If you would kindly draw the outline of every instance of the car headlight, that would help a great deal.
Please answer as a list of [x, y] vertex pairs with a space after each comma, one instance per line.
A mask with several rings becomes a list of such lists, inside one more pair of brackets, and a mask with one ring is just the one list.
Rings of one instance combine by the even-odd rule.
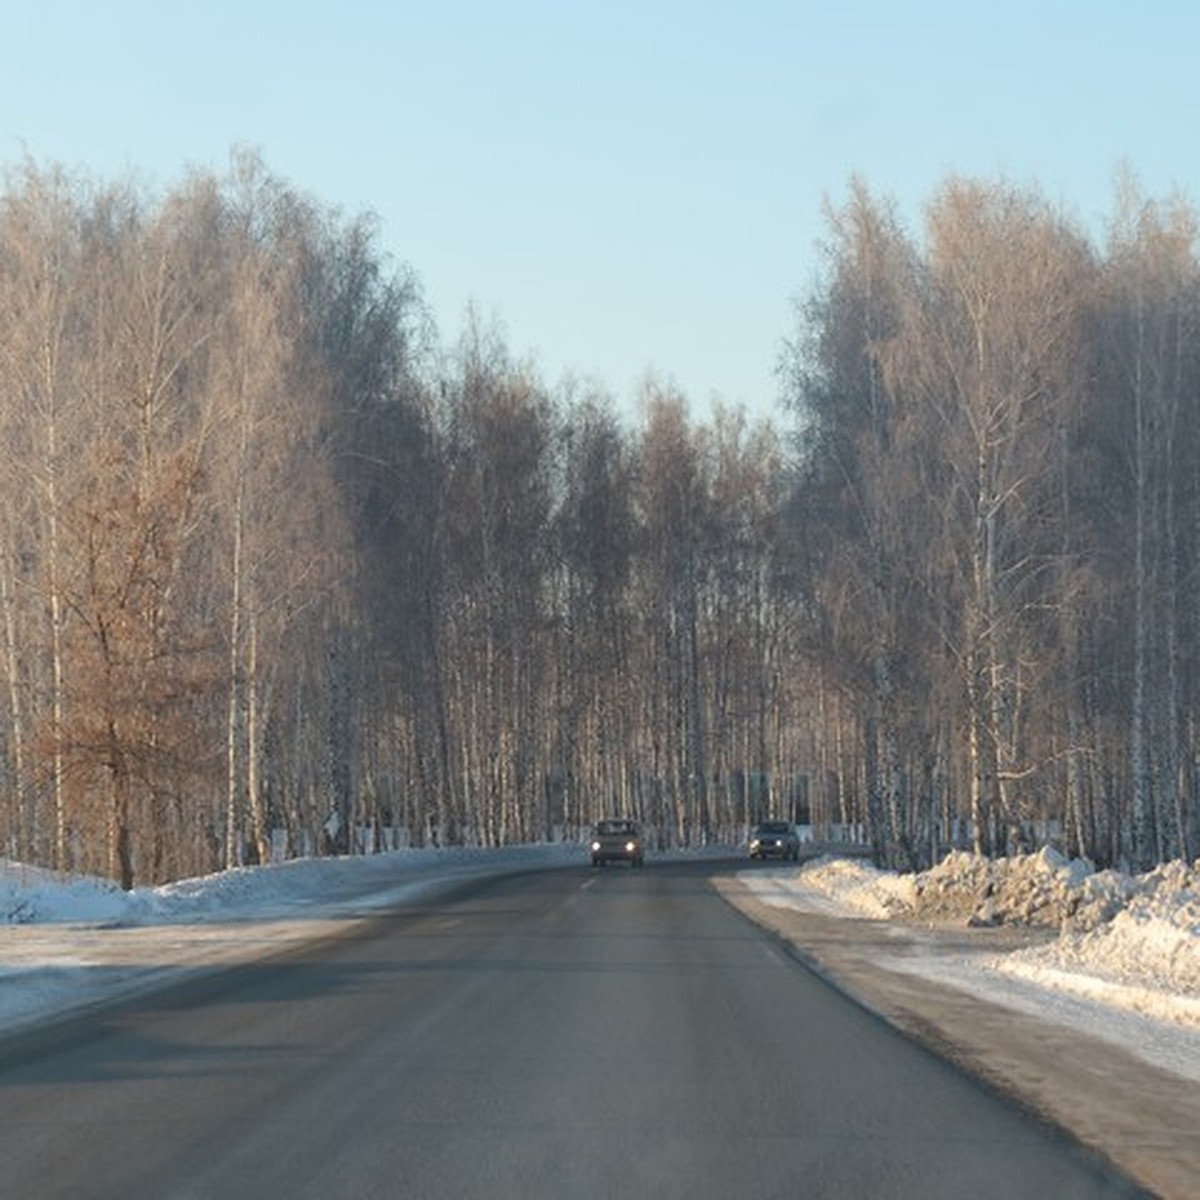
[[591, 844], [591, 852], [597, 852], [601, 849], [601, 845], [599, 841], [593, 841]]
[[636, 848], [636, 843], [632, 841], [628, 841], [625, 846], [626, 853], [631, 853], [635, 852]]

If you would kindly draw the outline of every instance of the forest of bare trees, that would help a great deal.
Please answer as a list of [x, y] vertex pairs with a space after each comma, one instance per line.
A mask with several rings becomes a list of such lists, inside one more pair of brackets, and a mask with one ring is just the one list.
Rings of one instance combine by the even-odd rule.
[[631, 435], [605, 396], [549, 390], [478, 320], [452, 351], [439, 349], [414, 276], [387, 263], [369, 220], [346, 220], [273, 178], [253, 156], [237, 154], [227, 175], [194, 174], [159, 197], [28, 163], [8, 173], [0, 203], [0, 418], [3, 422], [0, 743], [4, 853], [21, 860], [110, 875], [126, 887], [291, 854], [369, 850], [404, 843], [498, 843], [574, 835], [603, 810], [639, 812], [665, 843], [689, 843], [736, 829], [771, 804], [767, 779], [790, 779], [802, 760], [793, 742], [795, 617], [780, 588], [781, 451], [773, 436], [733, 415], [699, 429], [671, 389], [647, 384], [645, 428]]
[[1054, 837], [1070, 853], [1139, 867], [1200, 852], [1200, 591], [1200, 292], [1195, 213], [1184, 201], [1150, 202], [1126, 176], [1117, 190], [1117, 213], [1101, 249], [1035, 192], [956, 178], [944, 183], [924, 209], [923, 237], [909, 236], [890, 205], [855, 181], [843, 206], [829, 213], [829, 263], [822, 284], [802, 308], [788, 363], [790, 394], [804, 426], [803, 479], [794, 502], [806, 526], [813, 616], [821, 622], [825, 687], [845, 693], [853, 715], [856, 769], [878, 854], [897, 865], [927, 862], [950, 833], [985, 853], [1028, 848]]
[[724, 408], [698, 423], [673, 385], [647, 380], [634, 423], [601, 390], [566, 381], [551, 389], [477, 318], [454, 348], [439, 345], [415, 275], [382, 255], [369, 218], [348, 219], [273, 177], [253, 155], [236, 153], [226, 174], [194, 172], [160, 195], [26, 162], [7, 172], [0, 198], [0, 851], [14, 859], [111, 876], [126, 888], [288, 855], [573, 838], [602, 812], [638, 816], [661, 846], [735, 840], [762, 815], [861, 828], [883, 862], [922, 865], [953, 843], [993, 852], [1054, 838], [1068, 851], [1141, 865], [1197, 851], [1200, 838], [1200, 606], [1193, 585], [1200, 562], [1200, 289], [1192, 210], [1143, 200], [1127, 182], [1103, 250], [1032, 191], [952, 179], [929, 201], [920, 240], [859, 182], [829, 215], [828, 268], [802, 302], [780, 367], [788, 431]]

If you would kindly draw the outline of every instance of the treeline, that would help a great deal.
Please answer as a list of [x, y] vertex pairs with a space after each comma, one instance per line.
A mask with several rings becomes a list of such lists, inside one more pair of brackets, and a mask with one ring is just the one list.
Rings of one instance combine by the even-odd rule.
[[492, 844], [574, 835], [601, 812], [637, 813], [667, 845], [738, 834], [752, 814], [803, 802], [812, 704], [794, 649], [801, 624], [779, 526], [786, 484], [776, 435], [732, 412], [696, 427], [670, 387], [647, 384], [640, 430], [627, 430], [606, 397], [563, 385], [553, 393], [478, 322], [450, 353], [439, 349], [415, 278], [380, 254], [368, 219], [345, 219], [273, 178], [253, 156], [237, 155], [227, 175], [197, 172], [159, 196], [129, 184], [104, 185], [28, 162], [8, 174], [0, 205], [0, 814], [4, 853], [21, 860], [111, 875], [127, 887], [289, 854], [370, 850], [403, 842]]
[[995, 851], [1052, 838], [1103, 863], [1197, 854], [1200, 508], [1198, 300], [1194, 215], [1185, 205], [1147, 203], [1126, 187], [1104, 251], [1034, 192], [951, 180], [930, 201], [920, 241], [859, 183], [829, 219], [829, 268], [797, 311], [796, 336], [781, 361], [791, 433], [726, 409], [697, 424], [672, 386], [647, 381], [634, 423], [599, 388], [545, 382], [477, 320], [453, 349], [440, 346], [414, 273], [386, 260], [369, 218], [347, 218], [271, 176], [254, 156], [237, 154], [227, 174], [196, 172], [160, 194], [25, 163], [7, 174], [0, 203], [0, 838], [13, 859], [111, 875], [126, 887], [290, 855], [573, 837], [604, 812], [638, 816], [660, 846], [734, 840], [767, 814], [860, 828], [891, 864], [925, 864], [952, 842]]
[[1034, 191], [951, 178], [926, 205], [921, 238], [907, 233], [891, 205], [857, 182], [829, 218], [828, 271], [802, 308], [788, 361], [790, 394], [803, 424], [805, 477], [795, 500], [804, 527], [812, 619], [821, 622], [822, 676], [850, 699], [867, 819], [881, 856], [898, 864], [925, 862], [953, 822], [984, 852], [1016, 849], [1058, 835], [1070, 852], [1140, 866], [1200, 852], [1200, 298], [1196, 212], [1184, 201], [1150, 202], [1125, 178], [1102, 249]]

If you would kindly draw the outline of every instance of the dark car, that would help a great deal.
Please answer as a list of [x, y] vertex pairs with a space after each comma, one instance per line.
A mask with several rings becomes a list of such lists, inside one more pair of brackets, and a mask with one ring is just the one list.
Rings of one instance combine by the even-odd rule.
[[640, 829], [636, 822], [626, 819], [608, 819], [599, 821], [594, 828], [590, 848], [592, 866], [599, 866], [611, 862], [629, 862], [634, 869], [644, 866], [644, 843]]
[[787, 860], [798, 861], [799, 855], [799, 838], [793, 825], [783, 821], [767, 821], [757, 825], [752, 832], [749, 844], [749, 854], [752, 859], [761, 859], [769, 857], [776, 857]]

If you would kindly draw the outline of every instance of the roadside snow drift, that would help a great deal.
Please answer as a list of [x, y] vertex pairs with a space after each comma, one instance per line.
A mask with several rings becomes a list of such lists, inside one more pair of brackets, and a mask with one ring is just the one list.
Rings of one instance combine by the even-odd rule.
[[957, 851], [926, 872], [902, 875], [877, 869], [856, 860], [824, 857], [795, 872], [790, 889], [775, 879], [763, 899], [778, 904], [807, 902], [823, 911], [864, 918], [935, 924], [959, 923], [971, 926], [1013, 925], [1058, 930], [1058, 937], [1047, 943], [992, 957], [977, 965], [1052, 988], [1084, 995], [1162, 1019], [1200, 1027], [1200, 863], [1171, 862], [1138, 877], [1096, 869], [1046, 848], [1037, 854], [992, 860]]

